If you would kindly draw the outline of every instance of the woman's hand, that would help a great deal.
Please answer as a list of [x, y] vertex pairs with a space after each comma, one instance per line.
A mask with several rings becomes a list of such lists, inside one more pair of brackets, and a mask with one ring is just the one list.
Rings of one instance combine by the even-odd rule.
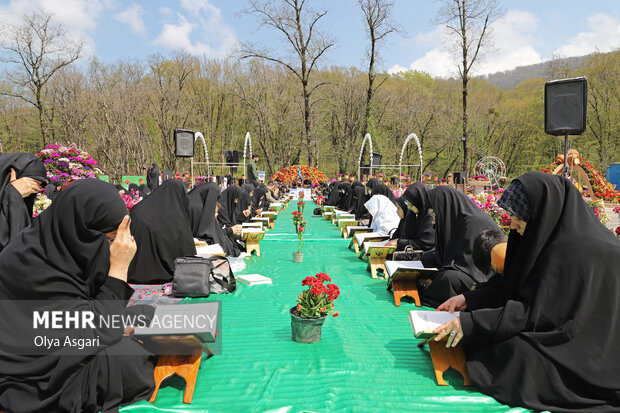
[[433, 331], [438, 333], [434, 340], [439, 341], [445, 337], [448, 337], [446, 348], [455, 347], [460, 341], [463, 337], [463, 333], [462, 328], [460, 322], [460, 318], [457, 317], [437, 328]]
[[447, 311], [451, 313], [455, 311], [463, 311], [467, 309], [467, 306], [465, 297], [462, 293], [460, 295], [452, 297], [446, 301], [437, 308], [438, 311]]
[[244, 210], [243, 213], [245, 217], [248, 217], [251, 213], [251, 209], [247, 208], [249, 209]]
[[262, 209], [257, 209], [255, 212], [257, 216], [261, 214], [262, 213]]
[[10, 178], [10, 182], [23, 198], [25, 198], [31, 195], [39, 192], [41, 188], [40, 182], [34, 179], [27, 177], [23, 177], [19, 179], [16, 179], [16, 174], [15, 169], [11, 168]]
[[136, 244], [130, 230], [130, 219], [127, 214], [123, 219], [117, 230], [116, 236], [110, 247], [110, 267], [108, 275], [126, 282], [129, 266], [136, 252], [137, 248]]
[[233, 234], [240, 235], [242, 232], [242, 225], [238, 225], [240, 224], [232, 226], [232, 228]]
[[397, 245], [398, 239], [393, 239], [395, 240], [391, 240], [386, 243], [385, 246], [389, 246], [388, 247], [392, 246], [396, 247]]

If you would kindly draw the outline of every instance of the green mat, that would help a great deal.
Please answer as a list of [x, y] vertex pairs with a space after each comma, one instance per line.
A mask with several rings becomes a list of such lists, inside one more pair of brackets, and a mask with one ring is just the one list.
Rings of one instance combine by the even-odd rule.
[[[512, 409], [470, 387], [464, 387], [462, 377], [451, 369], [443, 375], [450, 386], [437, 386], [428, 350], [418, 349], [408, 319], [408, 312], [416, 307], [411, 300], [403, 302], [399, 308], [394, 305], [393, 296], [386, 288], [386, 281], [371, 278], [366, 266], [348, 247], [349, 241], [342, 238], [336, 226], [318, 217], [310, 217], [314, 205], [308, 203], [305, 210], [308, 222], [303, 264], [293, 264], [291, 251], [295, 251], [297, 239], [291, 218], [292, 208], [280, 213], [275, 229], [270, 231], [261, 243], [262, 257], [247, 258], [248, 267], [243, 273], [258, 273], [273, 278], [273, 285], [247, 286], [239, 283], [235, 294], [213, 296], [208, 299], [222, 301], [222, 326], [223, 354], [202, 361], [192, 404], [183, 404], [184, 381], [177, 377], [169, 378], [160, 390], [154, 405], [145, 401], [123, 408], [125, 412], [159, 411], [208, 412], [289, 412], [374, 411], [475, 412], [527, 411], [520, 408]], [[301, 279], [319, 272], [326, 272], [342, 291], [335, 304], [339, 317], [329, 316], [324, 325], [321, 342], [314, 344], [300, 344], [292, 341], [289, 310], [302, 290]]]

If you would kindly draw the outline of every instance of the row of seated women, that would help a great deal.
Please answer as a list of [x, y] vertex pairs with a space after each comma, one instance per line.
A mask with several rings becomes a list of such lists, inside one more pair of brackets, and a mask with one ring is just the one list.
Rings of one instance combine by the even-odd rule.
[[[0, 302], [6, 313], [0, 320], [0, 412], [117, 412], [120, 406], [149, 398], [155, 388], [153, 373], [157, 358], [125, 328], [114, 326], [80, 330], [80, 338], [98, 340], [98, 345], [67, 355], [62, 348], [43, 350], [33, 348], [33, 312], [18, 300], [29, 300], [38, 310], [91, 311], [96, 317], [136, 315], [152, 316], [152, 308], [147, 306], [126, 307], [134, 291], [128, 283], [159, 283], [171, 280], [173, 262], [176, 257], [195, 254], [194, 236], [219, 243], [233, 256], [237, 250], [218, 218], [233, 227], [247, 220], [265, 206], [266, 188], [230, 188], [220, 199], [219, 186], [210, 183], [197, 187], [188, 195], [185, 186], [177, 180], [166, 181], [131, 209], [131, 221], [125, 204], [114, 186], [96, 179], [84, 179], [73, 182], [56, 195], [50, 207], [31, 222], [33, 198], [46, 183], [45, 168], [35, 156], [23, 153], [0, 156], [0, 191], [3, 244], [0, 254]], [[46, 329], [37, 334], [54, 334]], [[277, 188], [272, 188], [271, 194], [277, 193]]]
[[462, 341], [466, 356], [469, 377], [480, 390], [509, 405], [523, 406], [536, 410], [565, 411], [620, 411], [620, 358], [616, 356], [620, 334], [620, 240], [598, 220], [573, 184], [563, 177], [531, 171], [514, 180], [497, 203], [511, 214], [511, 231], [507, 240], [494, 221], [463, 194], [449, 187], [442, 186], [429, 190], [421, 182], [410, 185], [398, 201], [376, 182], [355, 185], [358, 190], [349, 191], [349, 184], [335, 183], [327, 202], [357, 214], [361, 204], [370, 215], [373, 230], [388, 233], [425, 252], [422, 257], [423, 266], [439, 269], [429, 284], [419, 285], [422, 302], [441, 311], [460, 311], [459, 317], [437, 329], [437, 340], [447, 339], [447, 345], [455, 346]]

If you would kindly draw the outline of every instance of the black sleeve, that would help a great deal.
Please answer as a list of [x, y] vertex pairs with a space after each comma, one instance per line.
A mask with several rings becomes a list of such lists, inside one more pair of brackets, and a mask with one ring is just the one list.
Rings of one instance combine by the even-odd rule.
[[485, 308], [496, 308], [502, 306], [501, 297], [501, 290], [503, 282], [503, 276], [500, 274], [495, 274], [486, 282], [477, 285], [474, 290], [464, 292], [463, 295], [465, 296], [467, 304], [467, 311], [473, 311]]
[[440, 266], [439, 257], [435, 250], [434, 250], [426, 252], [422, 255], [421, 260], [422, 263], [425, 268], [439, 268]]
[[482, 309], [471, 312], [460, 312], [460, 320], [464, 335], [463, 339], [465, 343], [478, 343], [499, 342], [504, 341], [524, 330], [526, 326], [529, 311], [525, 302], [514, 300], [509, 300], [503, 307], [488, 309]]

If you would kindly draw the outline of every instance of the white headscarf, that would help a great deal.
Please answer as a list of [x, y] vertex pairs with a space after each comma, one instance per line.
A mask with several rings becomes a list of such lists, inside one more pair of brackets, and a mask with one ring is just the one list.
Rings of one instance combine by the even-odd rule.
[[375, 232], [383, 233], [389, 235], [397, 228], [400, 222], [400, 218], [397, 212], [397, 208], [394, 203], [389, 200], [389, 198], [383, 195], [373, 195], [365, 204], [365, 206], [373, 218], [371, 228]]

